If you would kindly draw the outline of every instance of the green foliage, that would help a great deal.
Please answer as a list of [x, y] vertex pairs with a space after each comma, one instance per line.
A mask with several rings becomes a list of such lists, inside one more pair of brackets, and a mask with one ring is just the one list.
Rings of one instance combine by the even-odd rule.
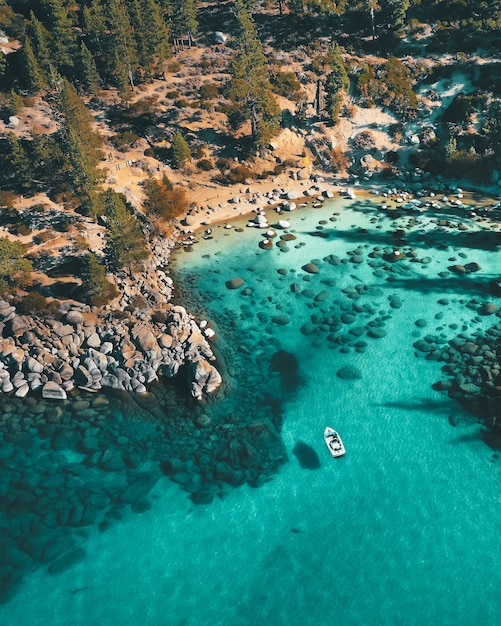
[[492, 102], [487, 111], [482, 128], [482, 132], [486, 135], [498, 160], [501, 160], [501, 101], [497, 100]]
[[339, 46], [333, 43], [329, 52], [329, 62], [332, 69], [331, 73], [328, 75], [325, 87], [325, 91], [326, 95], [325, 99], [327, 112], [334, 123], [338, 121], [342, 103], [345, 94], [349, 88], [350, 84], [348, 75], [341, 53]]
[[62, 119], [62, 125], [60, 133], [63, 147], [71, 165], [70, 174], [77, 193], [81, 198], [84, 207], [88, 214], [95, 216], [102, 210], [97, 193], [96, 187], [103, 175], [96, 167], [97, 160], [103, 156], [98, 147], [103, 143], [101, 137], [94, 132], [91, 125], [92, 117], [73, 87], [68, 81], [63, 79], [61, 83], [61, 89], [56, 95], [56, 105], [60, 112]]
[[134, 26], [134, 35], [137, 47], [139, 61], [143, 68], [147, 70], [152, 70], [159, 65], [160, 62], [171, 55], [171, 49], [169, 41], [169, 30], [162, 17], [161, 11], [157, 3], [153, 0], [133, 0], [129, 4], [129, 10]]
[[23, 287], [28, 285], [31, 281], [32, 263], [24, 257], [24, 249], [21, 243], [4, 238], [0, 238], [0, 293], [5, 293], [11, 288]]
[[357, 78], [357, 87], [367, 106], [372, 102], [389, 107], [404, 119], [410, 119], [416, 114], [418, 107], [417, 98], [412, 86], [413, 80], [411, 71], [396, 57], [390, 57], [386, 63], [376, 69], [369, 65], [362, 65]]
[[231, 169], [227, 177], [227, 181], [232, 184], [241, 184], [253, 178], [253, 173], [251, 169], [247, 166], [243, 165], [238, 165], [232, 169]]
[[219, 87], [214, 83], [209, 83], [201, 86], [199, 92], [200, 97], [204, 99], [211, 100], [218, 97], [219, 93]]
[[253, 21], [241, 0], [237, 0], [236, 6], [239, 25], [239, 34], [237, 38], [237, 53], [231, 64], [231, 79], [228, 85], [227, 94], [236, 106], [235, 114], [229, 116], [229, 121], [233, 128], [238, 128], [248, 119], [251, 123], [251, 134], [255, 148], [260, 148], [266, 145], [274, 135], [278, 133], [280, 126], [280, 111], [274, 99], [265, 57]]
[[21, 66], [23, 69], [22, 78], [24, 86], [32, 93], [40, 90], [47, 84], [47, 80], [35, 56], [30, 39], [26, 36], [23, 41], [21, 52]]
[[174, 136], [172, 140], [172, 154], [173, 164], [176, 169], [182, 169], [187, 162], [191, 160], [191, 153], [189, 145], [181, 134], [182, 133], [177, 132]]
[[19, 301], [16, 305], [18, 312], [25, 315], [31, 315], [42, 312], [47, 310], [48, 303], [47, 298], [38, 292], [31, 292]]
[[98, 92], [102, 85], [102, 81], [97, 68], [93, 55], [87, 47], [84, 42], [81, 42], [80, 49], [80, 64], [81, 72], [79, 76], [79, 81], [86, 93], [92, 93], [94, 94]]
[[123, 131], [109, 138], [109, 140], [113, 147], [120, 151], [124, 152], [133, 147], [139, 140], [140, 142], [141, 137], [134, 133], [130, 131]]
[[177, 37], [190, 33], [196, 33], [198, 30], [197, 14], [195, 0], [168, 0], [167, 2], [163, 2], [167, 7], [168, 14], [171, 22], [172, 36]]
[[89, 253], [86, 258], [82, 275], [82, 284], [83, 300], [94, 306], [104, 306], [110, 301], [117, 297], [118, 293], [116, 286], [107, 279], [104, 265], [100, 264], [97, 258], [93, 253]]
[[11, 132], [8, 137], [9, 149], [9, 154], [8, 161], [10, 173], [10, 178], [15, 188], [22, 190], [26, 190], [30, 189], [32, 182], [32, 173], [29, 159], [23, 146], [15, 134]]
[[155, 215], [168, 222], [186, 213], [189, 205], [185, 190], [177, 187], [175, 188], [170, 180], [164, 175], [160, 181], [153, 178], [148, 179], [145, 184], [145, 190], [146, 196], [145, 207]]
[[136, 217], [130, 212], [121, 196], [109, 188], [104, 195], [105, 216], [107, 225], [106, 248], [107, 262], [112, 269], [117, 269], [128, 267], [130, 271], [139, 266], [141, 262], [149, 257], [149, 251], [147, 241]]
[[279, 72], [273, 76], [272, 81], [274, 92], [291, 100], [297, 100], [299, 96], [299, 92], [301, 91], [301, 85], [295, 73], [293, 72]]
[[24, 106], [24, 102], [22, 97], [17, 93], [13, 90], [11, 90], [9, 99], [10, 109], [10, 113], [13, 115], [17, 115]]
[[197, 167], [203, 171], [209, 171], [213, 169], [213, 163], [208, 159], [204, 158], [204, 159], [199, 160], [197, 164]]

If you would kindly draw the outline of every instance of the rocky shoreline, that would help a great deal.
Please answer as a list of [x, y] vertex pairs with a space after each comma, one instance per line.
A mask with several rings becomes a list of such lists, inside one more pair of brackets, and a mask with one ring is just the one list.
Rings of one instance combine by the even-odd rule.
[[130, 313], [119, 311], [92, 312], [86, 305], [64, 304], [60, 307], [61, 319], [19, 315], [8, 302], [0, 301], [0, 387], [3, 394], [12, 393], [21, 399], [31, 392], [41, 393], [42, 399], [65, 400], [70, 391], [77, 389], [95, 392], [105, 387], [145, 394], [148, 385], [162, 376], [172, 378], [185, 365], [191, 394], [197, 401], [218, 389], [222, 382], [221, 377], [214, 364], [215, 356], [202, 330], [183, 307], [167, 304], [164, 309], [142, 319]]

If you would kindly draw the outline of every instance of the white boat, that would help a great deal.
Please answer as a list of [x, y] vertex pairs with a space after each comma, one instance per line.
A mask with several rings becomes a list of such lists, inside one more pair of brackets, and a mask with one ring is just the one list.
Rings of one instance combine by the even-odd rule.
[[329, 451], [333, 457], [339, 457], [345, 455], [345, 448], [343, 443], [339, 435], [335, 430], [330, 427], [326, 427], [324, 433], [324, 439]]

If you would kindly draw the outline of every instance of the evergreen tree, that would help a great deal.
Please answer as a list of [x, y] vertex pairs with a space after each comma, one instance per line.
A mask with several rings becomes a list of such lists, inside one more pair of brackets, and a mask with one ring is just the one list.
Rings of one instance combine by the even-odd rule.
[[130, 74], [134, 73], [138, 65], [136, 44], [134, 34], [126, 4], [123, 0], [109, 0], [105, 6], [105, 13], [108, 29], [105, 43], [105, 54], [109, 64], [108, 68], [113, 83], [119, 90], [121, 96], [125, 98], [130, 90], [129, 82]]
[[85, 301], [94, 306], [103, 306], [116, 297], [118, 293], [116, 286], [107, 279], [106, 274], [105, 267], [101, 264], [93, 253], [89, 253], [86, 258], [83, 272], [82, 273], [82, 288]]
[[61, 79], [59, 90], [55, 93], [56, 99], [56, 104], [60, 114], [63, 118], [65, 127], [69, 127], [73, 128], [82, 141], [88, 148], [91, 153], [94, 160], [98, 160], [101, 156], [99, 148], [102, 144], [102, 139], [99, 134], [93, 131], [92, 126], [93, 120], [92, 116], [73, 86], [67, 79]]
[[77, 194], [81, 198], [83, 206], [89, 214], [95, 217], [101, 210], [96, 188], [103, 175], [96, 167], [97, 162], [102, 155], [99, 149], [102, 139], [92, 130], [91, 123], [92, 117], [79, 97], [74, 88], [67, 80], [62, 79], [60, 92], [56, 92], [56, 104], [61, 117], [61, 129], [60, 134], [65, 153], [69, 160], [71, 167], [71, 175]]
[[169, 5], [169, 11], [171, 22], [171, 27], [173, 36], [176, 37], [189, 33], [196, 33], [198, 30], [197, 14], [195, 0], [170, 0]]
[[80, 51], [80, 64], [81, 70], [80, 81], [86, 93], [96, 93], [99, 91], [102, 82], [95, 62], [92, 54], [83, 41], [81, 42]]
[[404, 26], [406, 17], [410, 4], [410, 0], [382, 0], [382, 10], [386, 12], [386, 21], [389, 25], [391, 30], [400, 30]]
[[174, 167], [177, 169], [181, 169], [185, 165], [187, 161], [191, 160], [192, 155], [188, 144], [181, 134], [182, 133], [177, 132], [174, 136], [172, 142], [172, 154]]
[[10, 111], [13, 115], [17, 115], [24, 106], [24, 102], [22, 97], [15, 91], [11, 89], [9, 99]]
[[121, 196], [109, 188], [104, 195], [104, 203], [107, 226], [107, 243], [106, 247], [107, 261], [112, 269], [118, 269], [126, 267], [131, 271], [150, 256], [146, 239], [136, 218], [128, 209]]
[[139, 59], [143, 69], [149, 68], [154, 69], [159, 62], [171, 55], [171, 50], [169, 40], [169, 30], [163, 19], [160, 9], [154, 0], [133, 0], [130, 5], [129, 9], [135, 25], [135, 37], [137, 44]]
[[72, 70], [76, 59], [78, 58], [78, 45], [75, 24], [72, 19], [72, 13], [62, 0], [42, 0], [42, 4], [47, 16], [48, 28], [51, 34], [52, 43], [51, 48], [53, 55], [54, 64], [64, 73]]
[[21, 66], [23, 69], [22, 79], [24, 84], [29, 91], [33, 93], [38, 91], [47, 85], [47, 79], [44, 75], [38, 63], [34, 53], [30, 39], [27, 35], [23, 41], [21, 52]]
[[252, 137], [255, 147], [259, 148], [264, 146], [279, 130], [280, 120], [280, 112], [273, 95], [268, 72], [266, 66], [266, 59], [252, 19], [241, 0], [237, 0], [236, 6], [239, 25], [239, 34], [237, 38], [237, 53], [231, 64], [231, 78], [228, 88], [228, 95], [234, 102], [236, 106], [236, 114], [230, 120], [230, 124], [237, 128], [241, 126], [245, 120], [250, 120]]
[[327, 78], [326, 85], [326, 107], [330, 118], [337, 123], [342, 102], [344, 95], [349, 88], [350, 82], [344, 63], [339, 46], [333, 43], [329, 52], [329, 59], [332, 70]]
[[16, 135], [11, 132], [8, 137], [9, 149], [9, 163], [11, 174], [16, 184], [20, 189], [25, 190], [29, 189], [32, 184], [32, 174], [30, 161], [22, 145]]
[[32, 43], [32, 47], [38, 64], [43, 74], [47, 77], [50, 72], [50, 66], [56, 63], [51, 52], [50, 39], [50, 35], [47, 30], [36, 17], [32, 10], [30, 13], [30, 20], [27, 26], [27, 32]]
[[87, 45], [95, 58], [97, 57], [102, 64], [104, 61], [105, 47], [104, 42], [108, 27], [105, 12], [100, 0], [92, 0], [89, 5], [84, 6], [83, 11], [83, 28]]
[[33, 177], [38, 180], [50, 180], [54, 182], [58, 176], [65, 176], [68, 165], [59, 145], [55, 139], [51, 136], [33, 133], [32, 140], [29, 144], [31, 166], [33, 170]]

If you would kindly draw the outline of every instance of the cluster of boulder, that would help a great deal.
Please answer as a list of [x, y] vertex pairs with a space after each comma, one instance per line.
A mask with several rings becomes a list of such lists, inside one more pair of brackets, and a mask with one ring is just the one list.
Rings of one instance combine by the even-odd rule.
[[[484, 332], [478, 332], [471, 336], [461, 333], [448, 342], [436, 335], [427, 335], [414, 343], [417, 352], [425, 355], [428, 360], [436, 360], [445, 363], [441, 369], [448, 377], [436, 382], [433, 387], [438, 390], [447, 392], [450, 397], [457, 400], [476, 416], [484, 420], [487, 426], [498, 427], [501, 419], [501, 323], [497, 323]], [[499, 315], [499, 310], [491, 306], [488, 313], [482, 305], [479, 310], [480, 315]]]
[[139, 393], [147, 392], [147, 385], [162, 376], [173, 377], [186, 364], [192, 396], [199, 400], [216, 390], [221, 384], [221, 377], [214, 365], [215, 357], [204, 333], [182, 306], [166, 305], [164, 311], [156, 314], [155, 321], [150, 317], [140, 319], [124, 312], [103, 312], [96, 314], [86, 306], [62, 304], [60, 318], [18, 315], [14, 306], [5, 301], [0, 301], [0, 389], [2, 393], [11, 393], [21, 398], [36, 390], [46, 399], [65, 400], [68, 392], [76, 388], [95, 392], [105, 387]]

